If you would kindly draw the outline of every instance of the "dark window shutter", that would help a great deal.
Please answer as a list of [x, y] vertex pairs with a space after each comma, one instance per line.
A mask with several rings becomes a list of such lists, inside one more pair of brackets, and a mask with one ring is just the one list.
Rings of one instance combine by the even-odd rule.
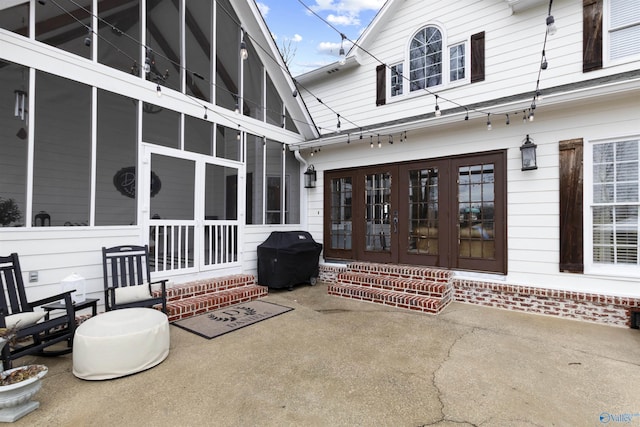
[[380, 65], [376, 67], [376, 106], [385, 105], [386, 103], [386, 65]]
[[584, 272], [583, 249], [583, 139], [574, 139], [559, 142], [560, 180], [560, 261], [559, 270], [568, 272], [579, 273]]
[[603, 0], [583, 0], [583, 72], [601, 69], [603, 64]]
[[471, 36], [471, 83], [477, 82], [485, 80], [485, 33], [481, 32]]

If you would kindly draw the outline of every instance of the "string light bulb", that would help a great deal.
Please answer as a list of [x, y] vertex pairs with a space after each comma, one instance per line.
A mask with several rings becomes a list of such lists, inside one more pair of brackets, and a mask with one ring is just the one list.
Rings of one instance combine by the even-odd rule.
[[336, 133], [339, 133], [340, 132], [341, 124], [340, 120], [340, 116], [341, 115], [337, 114], [337, 118]]
[[204, 109], [204, 117], [203, 117], [206, 121], [208, 118], [207, 111], [207, 107], [205, 104]]
[[341, 46], [339, 50], [339, 61], [340, 65], [344, 65], [346, 62], [346, 58], [344, 46], [344, 41], [346, 38], [346, 36], [345, 35], [341, 33]]
[[510, 121], [509, 114], [506, 114], [506, 125], [509, 125], [510, 123]]
[[467, 108], [465, 108], [465, 116], [464, 120], [467, 121], [469, 120], [469, 113]]
[[370, 148], [373, 148], [374, 146], [373, 141], [373, 137], [374, 136], [370, 135]]
[[441, 115], [440, 106], [439, 108], [438, 101], [438, 95], [435, 95], [435, 117], [440, 117]]
[[240, 43], [240, 56], [242, 60], [246, 60], [248, 57], [248, 52], [244, 36], [245, 33], [243, 31], [242, 39]]
[[490, 118], [490, 113], [488, 113], [487, 116], [487, 129], [488, 131], [492, 130], [492, 126]]
[[157, 97], [161, 97], [162, 95], [162, 93], [160, 84], [157, 84], [156, 91]]
[[548, 35], [551, 36], [555, 35], [557, 32], [557, 28], [555, 24], [555, 20], [553, 16], [552, 15], [548, 15], [546, 19], [547, 31]]
[[377, 134], [377, 140], [378, 148], [381, 148], [382, 146], [380, 139], [380, 134]]

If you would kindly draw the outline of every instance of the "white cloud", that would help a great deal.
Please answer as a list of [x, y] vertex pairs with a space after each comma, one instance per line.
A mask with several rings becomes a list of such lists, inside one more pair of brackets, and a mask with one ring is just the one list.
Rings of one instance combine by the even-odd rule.
[[270, 9], [267, 5], [261, 2], [257, 2], [257, 5], [259, 10], [263, 17], [266, 17]]
[[303, 39], [301, 35], [297, 34], [295, 34], [292, 39], [292, 41], [297, 42], [301, 42]]
[[384, 4], [386, 0], [343, 0], [339, 1], [327, 0], [316, 0], [316, 4], [310, 7], [315, 11], [331, 11], [343, 14], [347, 14], [358, 15], [361, 11], [370, 10], [378, 11]]
[[328, 55], [335, 55], [339, 52], [340, 44], [341, 43], [327, 42], [322, 42], [318, 44], [317, 49], [316, 49], [318, 53]]
[[329, 14], [326, 19], [330, 23], [335, 25], [350, 26], [356, 26], [360, 25], [360, 20], [358, 16], [350, 15], [339, 15]]

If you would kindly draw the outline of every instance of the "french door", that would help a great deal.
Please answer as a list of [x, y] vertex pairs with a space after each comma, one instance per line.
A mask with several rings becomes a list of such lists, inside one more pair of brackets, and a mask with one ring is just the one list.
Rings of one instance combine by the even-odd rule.
[[325, 257], [329, 259], [342, 259], [388, 263], [395, 263], [498, 272], [506, 273], [506, 208], [505, 152], [491, 153], [445, 159], [439, 159], [326, 172], [325, 203]]

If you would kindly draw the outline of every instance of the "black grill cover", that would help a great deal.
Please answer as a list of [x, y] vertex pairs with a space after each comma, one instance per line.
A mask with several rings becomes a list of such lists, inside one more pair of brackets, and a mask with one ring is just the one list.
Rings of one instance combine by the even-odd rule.
[[258, 284], [274, 288], [292, 288], [295, 284], [313, 282], [318, 277], [319, 269], [319, 258], [322, 248], [322, 244], [315, 242], [310, 233], [303, 231], [292, 231], [288, 232], [272, 232], [268, 238], [257, 247], [258, 263]]

